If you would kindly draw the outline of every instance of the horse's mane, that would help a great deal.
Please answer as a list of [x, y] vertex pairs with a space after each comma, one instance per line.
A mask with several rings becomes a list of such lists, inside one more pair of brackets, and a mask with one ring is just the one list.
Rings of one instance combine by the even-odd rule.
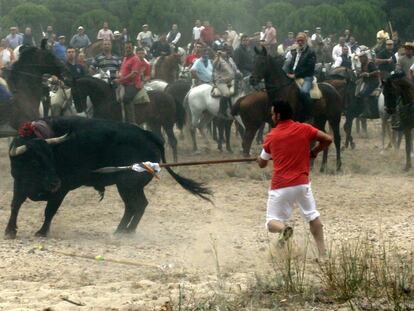
[[84, 85], [86, 89], [91, 90], [90, 86], [93, 85], [93, 90], [98, 93], [102, 95], [101, 96], [105, 98], [110, 98], [107, 96], [113, 97], [113, 93], [110, 85], [107, 83], [99, 79], [89, 76], [84, 76], [86, 77], [79, 78], [76, 82], [77, 85], [82, 85], [83, 81], [85, 81]]

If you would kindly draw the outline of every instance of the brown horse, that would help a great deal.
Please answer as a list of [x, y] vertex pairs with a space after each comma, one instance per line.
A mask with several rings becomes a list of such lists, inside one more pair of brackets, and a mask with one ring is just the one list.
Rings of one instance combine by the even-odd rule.
[[155, 64], [154, 71], [154, 79], [159, 79], [167, 82], [168, 83], [172, 83], [178, 79], [179, 71], [179, 67], [181, 63], [181, 57], [178, 53], [174, 53], [167, 56], [162, 56], [157, 59]]
[[[88, 95], [93, 105], [93, 117], [118, 121], [122, 121], [122, 113], [121, 106], [116, 100], [115, 92], [110, 85], [103, 81], [92, 77], [85, 77], [75, 80], [72, 89], [72, 95], [77, 112], [82, 112], [86, 110], [86, 100]], [[135, 105], [135, 114], [137, 124], [141, 124], [146, 123], [152, 131], [162, 137], [161, 128], [163, 128], [168, 137], [168, 141], [172, 149], [174, 161], [177, 161], [177, 141], [173, 129], [177, 119], [174, 98], [170, 95], [160, 91], [149, 91], [148, 93], [150, 100], [150, 104]]]
[[47, 40], [43, 39], [41, 43], [41, 48], [32, 47], [24, 48], [20, 53], [19, 60], [14, 63], [10, 71], [9, 77], [7, 81], [11, 92], [13, 96], [11, 108], [11, 112], [10, 125], [17, 129], [23, 122], [31, 120], [36, 120], [40, 118], [39, 111], [40, 102], [43, 94], [42, 83], [43, 74], [49, 74], [54, 75], [62, 79], [65, 69], [60, 60], [57, 59], [52, 52], [46, 49]]
[[[400, 116], [401, 128], [404, 134], [405, 139], [406, 159], [405, 171], [410, 170], [411, 166], [412, 134], [412, 130], [414, 127], [414, 83], [405, 76], [403, 72], [397, 72], [384, 81], [383, 82], [383, 93], [385, 101], [385, 106], [389, 113], [398, 113]], [[401, 98], [400, 104], [398, 108], [399, 112], [396, 112], [398, 99]]]
[[[271, 101], [276, 100], [284, 100], [289, 102], [293, 109], [295, 120], [300, 120], [303, 115], [303, 107], [300, 100], [300, 91], [293, 79], [289, 79], [283, 70], [284, 60], [283, 56], [277, 56], [273, 57], [267, 54], [266, 49], [255, 49], [256, 55], [254, 69], [251, 78], [251, 84], [256, 85], [264, 78], [265, 85], [269, 100], [265, 104], [264, 95], [261, 98], [261, 104], [253, 103], [258, 108], [248, 108], [252, 110], [259, 109], [262, 111], [257, 115], [261, 116], [260, 124], [269, 120], [271, 112]], [[327, 120], [333, 131], [335, 147], [336, 147], [336, 169], [341, 170], [341, 164], [340, 131], [339, 129], [343, 107], [341, 97], [332, 85], [325, 83], [319, 83], [318, 85], [322, 93], [323, 97], [313, 103], [312, 113], [314, 126], [325, 132], [325, 127]], [[255, 125], [248, 124], [251, 121], [242, 119], [246, 127], [246, 131], [243, 144], [246, 148], [243, 149], [244, 154], [248, 155], [251, 142], [246, 140], [254, 138], [254, 134], [248, 132], [250, 131], [257, 131], [258, 120], [255, 121]], [[323, 154], [323, 160], [320, 170], [325, 172], [328, 152], [326, 149]], [[240, 102], [240, 108], [245, 107]]]
[[84, 54], [87, 59], [89, 58], [93, 58], [102, 52], [103, 42], [103, 40], [99, 40], [91, 44], [87, 47], [83, 49]]

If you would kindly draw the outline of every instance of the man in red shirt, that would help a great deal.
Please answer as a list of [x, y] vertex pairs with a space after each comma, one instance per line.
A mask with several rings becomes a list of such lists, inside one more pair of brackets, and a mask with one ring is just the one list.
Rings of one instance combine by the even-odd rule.
[[148, 95], [142, 85], [141, 74], [145, 69], [145, 65], [141, 61], [134, 53], [132, 42], [125, 42], [125, 56], [122, 62], [120, 79], [116, 80], [121, 84], [120, 90], [122, 101], [124, 105], [125, 115], [125, 121], [131, 123], [136, 123], [135, 114], [135, 104], [145, 104], [150, 102]]
[[204, 29], [201, 31], [200, 38], [203, 43], [209, 46], [211, 46], [214, 40], [215, 35], [214, 30], [214, 28], [210, 25], [209, 21], [205, 21], [204, 24]]
[[[328, 147], [332, 142], [332, 137], [308, 124], [292, 121], [292, 109], [289, 103], [282, 101], [273, 102], [272, 119], [278, 125], [266, 136], [261, 155], [257, 159], [259, 167], [263, 168], [267, 166], [269, 160], [273, 159], [273, 175], [267, 206], [266, 226], [270, 233], [281, 233], [280, 242], [286, 241], [293, 233], [292, 227], [283, 224], [290, 218], [294, 202], [298, 205], [301, 210], [303, 217], [310, 223], [310, 230], [315, 240], [320, 255], [325, 255], [325, 249], [323, 228], [311, 189], [309, 175], [311, 158], [315, 158], [319, 152]], [[310, 150], [310, 143], [316, 139], [317, 144]]]
[[150, 63], [146, 60], [145, 55], [146, 57], [146, 52], [144, 48], [140, 47], [139, 46], [136, 50], [136, 54], [137, 56], [141, 62], [141, 71], [140, 73], [142, 81], [145, 82], [149, 81], [151, 78], [151, 67]]
[[185, 67], [191, 68], [193, 64], [196, 60], [202, 56], [202, 46], [200, 43], [196, 43], [194, 46], [192, 53], [187, 56], [185, 62]]

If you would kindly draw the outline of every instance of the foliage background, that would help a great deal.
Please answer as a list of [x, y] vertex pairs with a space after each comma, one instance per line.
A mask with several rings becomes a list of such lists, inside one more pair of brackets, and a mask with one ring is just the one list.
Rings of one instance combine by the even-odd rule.
[[388, 21], [392, 21], [393, 29], [398, 30], [403, 40], [412, 40], [414, 36], [414, 0], [275, 0], [137, 0], [12, 0], [0, 0], [0, 36], [6, 36], [9, 26], [16, 25], [23, 29], [27, 26], [31, 26], [38, 40], [42, 29], [51, 24], [56, 32], [71, 37], [79, 25], [84, 26], [90, 38], [94, 39], [103, 22], [108, 21], [112, 30], [122, 30], [125, 26], [135, 38], [143, 23], [148, 23], [155, 33], [167, 32], [173, 23], [178, 23], [185, 40], [190, 41], [192, 25], [196, 19], [207, 20], [220, 32], [225, 31], [227, 23], [232, 23], [237, 31], [251, 34], [258, 31], [267, 20], [271, 20], [278, 29], [279, 39], [284, 38], [288, 31], [302, 31], [306, 29], [313, 31], [314, 27], [321, 26], [324, 34], [340, 34], [348, 27], [356, 36], [358, 41], [367, 44], [374, 44], [376, 32], [384, 27], [388, 30]]

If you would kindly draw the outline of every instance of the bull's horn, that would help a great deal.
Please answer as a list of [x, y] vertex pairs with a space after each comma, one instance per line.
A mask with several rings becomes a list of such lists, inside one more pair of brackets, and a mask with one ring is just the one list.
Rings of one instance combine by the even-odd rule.
[[63, 143], [65, 141], [69, 138], [69, 135], [67, 133], [62, 136], [53, 138], [45, 139], [45, 140], [47, 143], [52, 145], [57, 144]]
[[21, 145], [23, 146], [15, 147], [14, 147], [10, 150], [9, 154], [12, 158], [13, 157], [24, 154], [27, 150], [27, 146], [25, 145]]

